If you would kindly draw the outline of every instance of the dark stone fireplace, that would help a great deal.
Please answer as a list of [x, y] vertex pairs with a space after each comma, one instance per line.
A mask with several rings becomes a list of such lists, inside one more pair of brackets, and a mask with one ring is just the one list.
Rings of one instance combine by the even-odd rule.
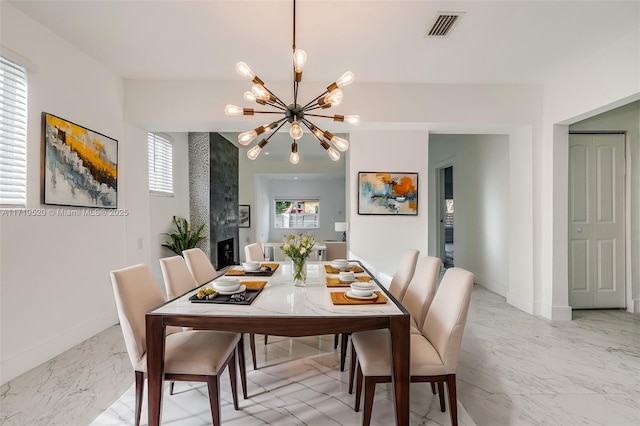
[[235, 239], [232, 238], [217, 242], [217, 260], [218, 270], [227, 266], [236, 264], [235, 257]]
[[194, 226], [205, 225], [205, 236], [199, 245], [209, 256], [215, 268], [219, 270], [227, 266], [239, 263], [238, 194], [238, 173], [239, 169], [238, 148], [218, 133], [206, 132], [208, 133], [189, 133], [189, 173], [190, 195], [190, 216]]

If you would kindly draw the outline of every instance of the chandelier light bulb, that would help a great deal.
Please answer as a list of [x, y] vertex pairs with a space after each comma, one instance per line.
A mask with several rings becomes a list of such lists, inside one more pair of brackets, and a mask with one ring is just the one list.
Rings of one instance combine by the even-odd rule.
[[250, 102], [256, 102], [256, 96], [250, 91], [245, 91], [243, 96], [245, 101]]
[[332, 161], [338, 161], [340, 158], [340, 152], [333, 148], [334, 147], [329, 147], [326, 151]]
[[338, 89], [336, 89], [332, 91], [326, 96], [325, 95], [324, 102], [325, 104], [329, 104], [331, 106], [335, 106], [340, 105], [343, 99], [343, 94], [342, 90]]
[[299, 140], [303, 135], [303, 130], [300, 126], [297, 121], [294, 121], [291, 126], [289, 133], [292, 138], [296, 140]]
[[293, 55], [294, 65], [295, 71], [298, 72], [302, 71], [303, 68], [307, 60], [307, 55], [305, 51], [304, 50], [296, 49]]
[[260, 144], [253, 147], [247, 151], [247, 156], [250, 160], [254, 160], [258, 157], [262, 150], [262, 148], [260, 145]]
[[291, 164], [298, 164], [300, 157], [299, 159], [299, 155], [297, 151], [297, 143], [294, 141], [292, 144], [292, 148], [289, 160]]
[[256, 77], [256, 75], [246, 63], [242, 62], [238, 62], [236, 65], [236, 72], [243, 77], [252, 80]]
[[349, 142], [346, 140], [342, 138], [335, 136], [331, 137], [331, 141], [338, 150], [343, 152], [348, 150], [349, 146]]
[[339, 87], [345, 86], [352, 83], [353, 83], [355, 77], [354, 76], [353, 72], [349, 71], [347, 71], [334, 83]]
[[348, 115], [344, 117], [344, 121], [350, 124], [355, 125], [359, 125], [360, 123], [360, 116], [358, 115]]
[[243, 113], [243, 108], [240, 107], [235, 105], [229, 104], [225, 106], [225, 114], [228, 116], [235, 116], [242, 115]]
[[245, 146], [249, 144], [257, 137], [257, 132], [254, 130], [250, 130], [252, 131], [247, 131], [239, 134], [238, 137], [238, 141], [240, 144]]
[[268, 91], [261, 85], [257, 84], [254, 84], [251, 89], [251, 91], [257, 99], [261, 99], [262, 100], [267, 101], [270, 99], [270, 95]]

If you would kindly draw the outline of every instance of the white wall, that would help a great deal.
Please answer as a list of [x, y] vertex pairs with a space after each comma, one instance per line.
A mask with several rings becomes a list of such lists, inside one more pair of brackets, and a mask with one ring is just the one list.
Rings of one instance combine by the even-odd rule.
[[[351, 146], [350, 150], [347, 181], [348, 199], [349, 246], [350, 258], [362, 258], [374, 274], [392, 276], [395, 272], [401, 258], [407, 249], [419, 249], [422, 255], [427, 255], [428, 237], [427, 221], [428, 215], [428, 157], [429, 135], [427, 131], [402, 131], [353, 131], [350, 135]], [[402, 172], [418, 172], [418, 216], [372, 215], [357, 215], [358, 187], [358, 175], [359, 171]]]
[[640, 94], [640, 32], [637, 28], [616, 42], [566, 65], [550, 77], [544, 88], [542, 123], [542, 132], [540, 143], [534, 145], [534, 223], [537, 229], [534, 235], [534, 263], [536, 267], [534, 273], [535, 313], [554, 319], [571, 319], [571, 309], [568, 305], [568, 156], [568, 125], [581, 120], [639, 99]]
[[[246, 157], [245, 150], [240, 150], [239, 157], [239, 204], [251, 205], [251, 228], [240, 228], [239, 236], [241, 257], [243, 257], [244, 245], [255, 242], [264, 243], [270, 241], [280, 241], [282, 237], [279, 233], [272, 236], [272, 222], [269, 218], [272, 202], [269, 188], [271, 179], [276, 177], [281, 178], [288, 177], [292, 183], [294, 176], [312, 176], [342, 180], [344, 183], [345, 164], [344, 155], [338, 162], [314, 159], [304, 159], [297, 165], [290, 164], [288, 160], [273, 160], [262, 157], [254, 161], [250, 160]], [[322, 236], [333, 230], [333, 223], [330, 223], [330, 230], [323, 230]], [[323, 219], [322, 227], [328, 226]], [[335, 231], [330, 238], [335, 240]], [[344, 184], [341, 192], [344, 196]], [[344, 198], [340, 206], [344, 206]]]
[[[296, 232], [305, 232], [314, 236], [317, 241], [335, 240], [341, 237], [335, 230], [334, 225], [336, 221], [345, 221], [345, 181], [343, 176], [333, 178], [288, 180], [274, 179], [270, 180], [269, 189], [269, 222], [271, 226], [269, 234], [269, 240], [279, 242], [288, 234]], [[273, 228], [274, 217], [273, 200], [279, 198], [307, 199], [318, 199], [320, 203], [320, 228], [307, 230], [286, 230]]]
[[123, 88], [121, 79], [87, 56], [3, 1], [0, 16], [1, 40], [3, 48], [17, 52], [31, 63], [28, 75], [29, 85], [27, 151], [27, 205], [29, 209], [46, 208], [47, 217], [0, 217], [1, 275], [1, 324], [0, 381], [4, 382], [47, 360], [117, 322], [117, 318], [108, 271], [125, 266], [128, 254], [135, 258], [125, 236], [127, 216], [73, 217], [55, 216], [58, 211], [75, 209], [40, 205], [41, 112], [46, 111], [119, 140], [118, 208], [127, 209], [129, 185], [136, 185], [136, 173], [126, 173], [129, 151], [123, 125]]
[[438, 229], [436, 210], [438, 204], [436, 198], [436, 167], [443, 163], [453, 163], [453, 178], [455, 207], [454, 218], [454, 265], [464, 268], [474, 273], [476, 282], [505, 297], [508, 289], [509, 271], [509, 148], [508, 135], [447, 135], [431, 134], [429, 140], [429, 254], [437, 257], [436, 236]]

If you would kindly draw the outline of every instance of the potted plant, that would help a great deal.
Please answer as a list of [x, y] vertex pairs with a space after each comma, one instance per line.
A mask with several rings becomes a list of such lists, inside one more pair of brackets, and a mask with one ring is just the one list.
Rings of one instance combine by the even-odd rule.
[[174, 232], [166, 234], [171, 239], [162, 245], [178, 255], [182, 255], [182, 251], [196, 247], [196, 244], [203, 238], [201, 234], [204, 228], [204, 224], [200, 226], [197, 230], [193, 230], [190, 224], [185, 218], [173, 216], [173, 222], [176, 228]]

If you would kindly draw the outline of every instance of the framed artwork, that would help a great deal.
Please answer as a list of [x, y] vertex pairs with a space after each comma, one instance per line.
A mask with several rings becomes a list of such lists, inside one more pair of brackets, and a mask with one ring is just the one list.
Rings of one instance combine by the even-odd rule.
[[43, 149], [44, 165], [43, 180], [44, 204], [98, 208], [117, 208], [117, 183], [118, 141], [109, 137], [48, 113], [43, 113]]
[[239, 205], [239, 227], [242, 228], [250, 228], [250, 206], [248, 205]]
[[358, 172], [358, 214], [363, 215], [418, 215], [418, 173], [361, 172]]

